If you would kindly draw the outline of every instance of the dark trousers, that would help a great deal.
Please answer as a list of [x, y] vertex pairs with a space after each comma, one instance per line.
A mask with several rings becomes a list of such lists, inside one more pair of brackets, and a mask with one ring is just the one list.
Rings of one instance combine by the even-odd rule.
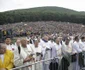
[[80, 67], [84, 67], [84, 56], [83, 58], [82, 53], [79, 53], [78, 56], [78, 62], [80, 66]]
[[61, 68], [62, 66], [62, 70], [68, 70], [68, 68], [70, 64], [67, 59], [63, 57], [61, 61], [61, 66], [62, 64]]
[[51, 62], [49, 66], [49, 70], [58, 70], [58, 63], [56, 62]]

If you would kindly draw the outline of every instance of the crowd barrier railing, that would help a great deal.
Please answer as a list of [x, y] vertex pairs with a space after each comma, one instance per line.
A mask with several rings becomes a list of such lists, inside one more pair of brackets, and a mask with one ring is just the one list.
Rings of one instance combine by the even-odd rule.
[[[44, 70], [47, 66], [49, 69], [50, 67], [48, 67], [48, 66], [50, 66], [50, 63], [53, 62], [55, 63], [55, 61], [59, 61], [59, 59], [56, 56], [55, 58], [50, 58], [51, 59], [41, 60], [41, 61], [33, 62], [29, 64], [24, 65], [14, 68], [12, 70]], [[54, 67], [56, 67], [58, 65], [54, 64], [55, 66]], [[56, 68], [55, 69], [53, 68], [53, 70], [56, 70]], [[48, 65], [46, 66], [46, 65]], [[44, 67], [45, 67], [45, 68]]]

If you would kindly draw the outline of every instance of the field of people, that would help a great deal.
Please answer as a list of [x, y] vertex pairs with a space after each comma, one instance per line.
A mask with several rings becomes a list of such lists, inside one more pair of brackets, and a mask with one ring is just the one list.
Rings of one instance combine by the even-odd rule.
[[17, 34], [24, 33], [30, 34], [31, 32], [36, 33], [41, 33], [39, 34], [43, 33], [47, 33], [45, 32], [52, 33], [67, 33], [65, 34], [70, 33], [84, 33], [85, 31], [85, 25], [81, 24], [67, 22], [63, 22], [49, 21], [39, 21], [35, 22], [22, 22], [10, 24], [2, 25], [0, 25], [0, 29], [6, 30], [7, 29], [12, 29], [13, 33], [13, 34]]

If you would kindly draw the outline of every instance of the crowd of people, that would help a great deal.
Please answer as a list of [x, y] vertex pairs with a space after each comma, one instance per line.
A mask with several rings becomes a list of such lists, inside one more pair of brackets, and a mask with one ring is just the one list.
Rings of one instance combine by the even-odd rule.
[[36, 33], [39, 32], [37, 33], [43, 34], [45, 32], [54, 33], [58, 32], [57, 33], [59, 32], [66, 33], [66, 34], [70, 32], [73, 33], [81, 33], [85, 32], [84, 29], [85, 31], [85, 26], [81, 24], [67, 22], [63, 22], [49, 21], [40, 21], [36, 22], [22, 22], [11, 24], [0, 25], [0, 28], [4, 29], [2, 30], [12, 29], [13, 33], [13, 34], [18, 35], [23, 34], [21, 33], [26, 34], [24, 33], [28, 34], [32, 33], [30, 32]]
[[[25, 38], [20, 38], [16, 39], [15, 43], [12, 43], [12, 38], [11, 40], [10, 36], [6, 37], [6, 38], [3, 43], [0, 43], [0, 70], [10, 70], [10, 69], [18, 67], [23, 65], [29, 65], [29, 66], [27, 67], [22, 68], [22, 70], [79, 70], [85, 66], [85, 38], [84, 36], [68, 35], [63, 35], [65, 34], [59, 35], [57, 33], [55, 34], [43, 34], [42, 36], [40, 35], [35, 35], [29, 36]], [[41, 62], [36, 64], [36, 66], [32, 65], [30, 65], [29, 64], [35, 63], [35, 62], [48, 59], [53, 58], [54, 58], [57, 57], [57, 59], [48, 61], [46, 62]]]

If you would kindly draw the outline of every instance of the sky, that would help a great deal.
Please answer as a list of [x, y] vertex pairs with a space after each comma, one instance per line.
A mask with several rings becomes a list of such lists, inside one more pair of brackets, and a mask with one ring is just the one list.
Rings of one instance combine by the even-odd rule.
[[78, 11], [85, 11], [85, 0], [0, 0], [0, 12], [9, 11], [10, 10], [21, 9], [25, 9], [37, 7], [50, 6], [56, 6], [70, 9]]

